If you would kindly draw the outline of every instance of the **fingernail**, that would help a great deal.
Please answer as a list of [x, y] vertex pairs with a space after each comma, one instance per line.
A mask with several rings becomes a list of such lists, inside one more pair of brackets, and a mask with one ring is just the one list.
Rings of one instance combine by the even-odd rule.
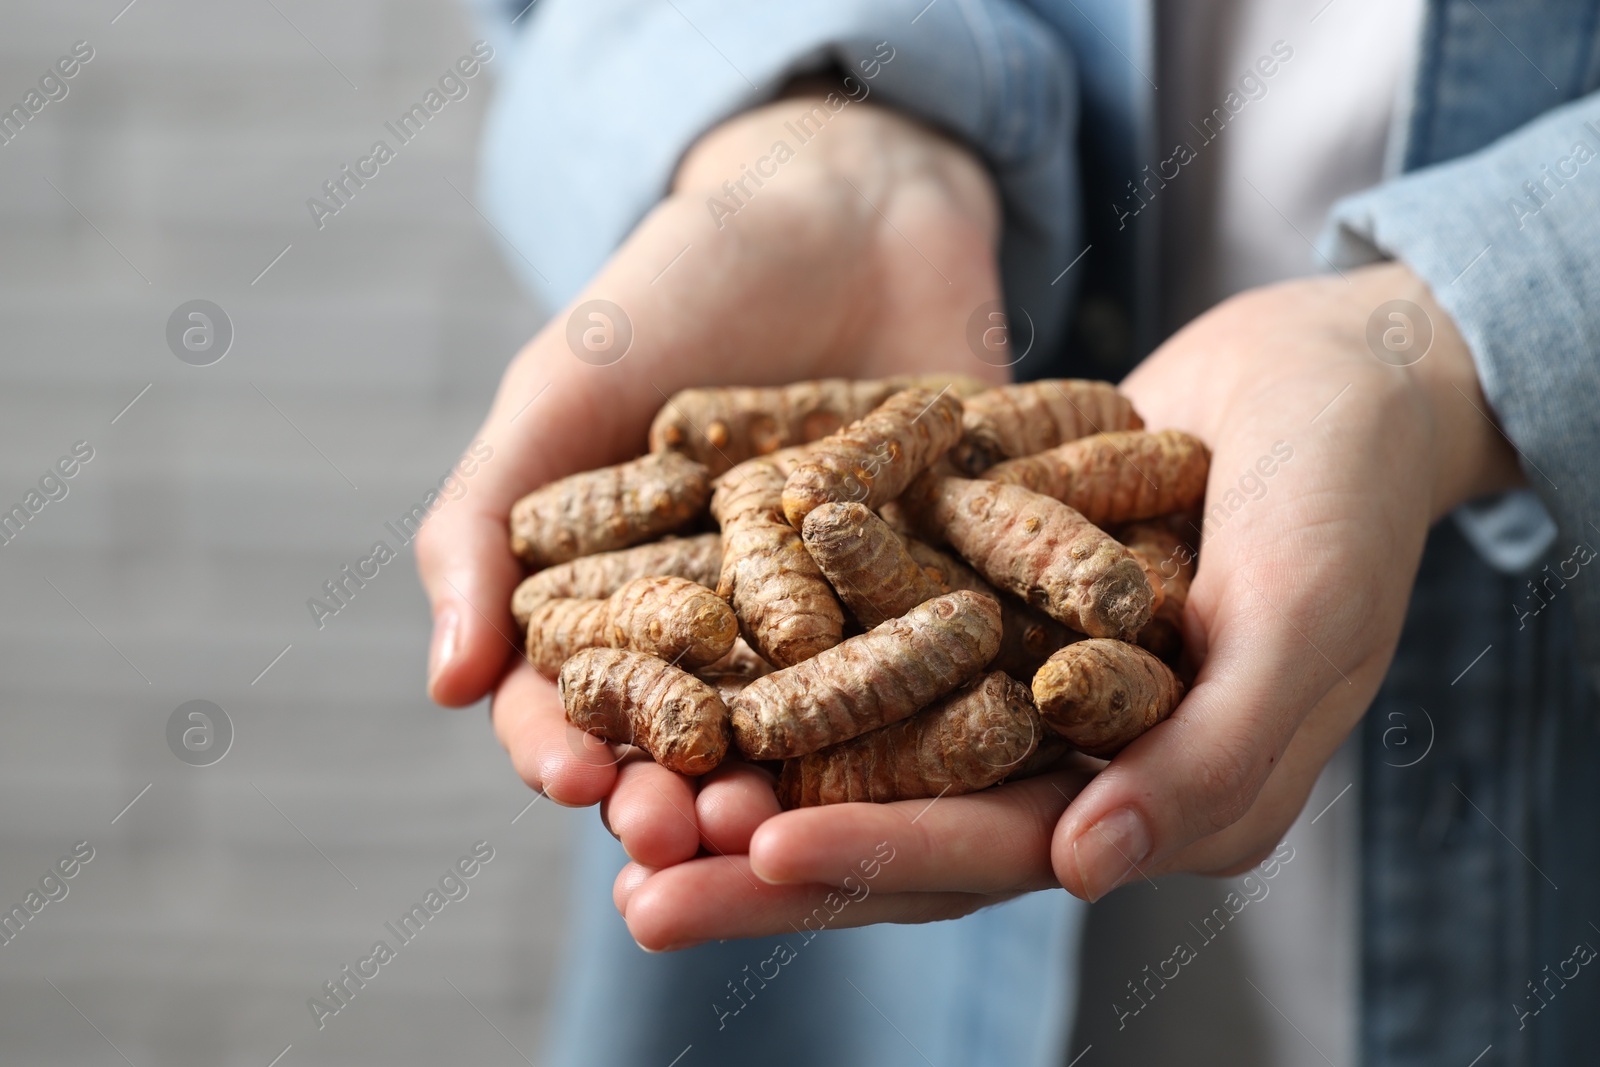
[[458, 652], [460, 636], [460, 613], [453, 607], [446, 607], [435, 620], [434, 636], [430, 652], [429, 674], [428, 685], [431, 691], [442, 672]]
[[1112, 812], [1079, 836], [1074, 845], [1074, 856], [1085, 893], [1091, 902], [1099, 899], [1123, 883], [1148, 857], [1151, 850], [1150, 834], [1139, 814], [1132, 809], [1124, 807]]
[[705, 943], [702, 939], [671, 944], [658, 949], [651, 949], [639, 943], [639, 947], [647, 953], [654, 955], [677, 952], [697, 947]]
[[764, 864], [759, 864], [752, 855], [750, 863], [751, 872], [763, 883], [776, 886], [792, 884], [800, 884], [805, 879], [789, 878], [773, 872], [767, 871]]

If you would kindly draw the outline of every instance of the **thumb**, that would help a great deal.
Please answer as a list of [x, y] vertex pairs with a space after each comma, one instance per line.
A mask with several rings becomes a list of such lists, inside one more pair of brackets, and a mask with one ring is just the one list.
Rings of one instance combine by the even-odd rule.
[[428, 695], [439, 704], [451, 707], [469, 705], [486, 695], [503, 674], [508, 657], [520, 653], [516, 626], [509, 610], [511, 593], [522, 576], [522, 569], [509, 550], [504, 512], [486, 511], [483, 504], [469, 499], [454, 502], [428, 519], [417, 539], [417, 558], [420, 575], [432, 605], [433, 629], [428, 668]]
[[[1248, 814], [1306, 715], [1332, 688], [1353, 685], [1344, 668], [1307, 646], [1305, 631], [1285, 626], [1276, 610], [1248, 586], [1219, 605], [1206, 662], [1195, 684], [1172, 715], [1123, 750], [1083, 791], [1056, 826], [1051, 859], [1060, 882], [1076, 895], [1092, 902], [1127, 881], [1159, 873], [1163, 863], [1195, 842], [1233, 825]], [[1301, 616], [1300, 605], [1285, 604], [1291, 615]]]
[[557, 477], [617, 460], [632, 443], [634, 435], [623, 428], [638, 422], [649, 403], [636, 382], [633, 394], [620, 399], [611, 374], [602, 368], [565, 366], [574, 360], [548, 326], [510, 367], [488, 418], [456, 468], [468, 488], [456, 499], [448, 501], [426, 520], [416, 540], [418, 570], [432, 607], [434, 629], [429, 659], [428, 689], [432, 699], [445, 706], [464, 706], [483, 698], [503, 676], [509, 658], [522, 655], [519, 631], [510, 612], [510, 599], [525, 570], [510, 550], [507, 517], [517, 498]]

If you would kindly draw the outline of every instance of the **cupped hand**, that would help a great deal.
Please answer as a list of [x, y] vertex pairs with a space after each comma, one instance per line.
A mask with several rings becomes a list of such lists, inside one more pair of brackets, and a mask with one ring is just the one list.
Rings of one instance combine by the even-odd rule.
[[[814, 916], [829, 928], [839, 929], [883, 922], [914, 923], [955, 918], [1026, 893], [1060, 886], [1051, 864], [1051, 831], [1093, 771], [1070, 767], [967, 796], [801, 809], [768, 818], [748, 839], [747, 851], [728, 849], [659, 870], [637, 861], [626, 865], [615, 880], [614, 899], [636, 941], [652, 951], [681, 948], [709, 940], [761, 936], [790, 931]], [[753, 782], [745, 799], [751, 810], [777, 806], [768, 783], [764, 797]]]
[[[1213, 449], [1206, 515], [1195, 531], [1202, 548], [1184, 619], [1187, 652], [1199, 671], [1179, 708], [1076, 790], [1058, 774], [937, 802], [914, 820], [924, 803], [842, 806], [785, 813], [762, 823], [749, 840], [749, 861], [708, 858], [655, 873], [629, 867], [618, 880], [618, 898], [633, 934], [651, 948], [777, 931], [881, 841], [899, 854], [875, 907], [846, 910], [840, 920], [913, 922], [963, 913], [1026, 890], [1059, 885], [1091, 901], [1132, 879], [1179, 871], [1225, 874], [1244, 870], [1269, 853], [1299, 812], [1320, 770], [1368, 707], [1393, 657], [1429, 525], [1464, 500], [1520, 481], [1515, 455], [1490, 419], [1466, 346], [1424, 285], [1403, 266], [1389, 264], [1257, 290], [1220, 305], [1165, 343], [1123, 385], [1152, 429], [1175, 427], [1200, 435]], [[1407, 300], [1432, 328], [1432, 347], [1418, 363], [1377, 356], [1366, 340], [1369, 317], [1391, 300]]]
[[[1469, 350], [1426, 286], [1403, 264], [1382, 264], [1334, 276], [1291, 282], [1247, 293], [1202, 316], [1141, 365], [1123, 386], [1152, 424], [1189, 430], [1214, 445], [1199, 567], [1188, 601], [1184, 633], [1199, 674], [1172, 718], [1125, 750], [1090, 784], [1055, 831], [1052, 855], [1064, 885], [1091, 900], [1142, 872], [1238, 873], [1265, 858], [1298, 815], [1324, 765], [1370, 706], [1394, 656], [1429, 526], [1465, 500], [1521, 482], [1515, 453], [1490, 418]], [[1406, 329], [1414, 341], [1431, 333], [1431, 346], [1404, 349]], [[1399, 329], [1402, 351], [1384, 346]]]
[[[659, 867], [690, 857], [702, 843], [693, 783], [645, 761], [631, 759], [566, 724], [555, 688], [523, 661], [508, 601], [524, 571], [508, 549], [506, 517], [514, 500], [552, 479], [626, 459], [643, 451], [649, 419], [674, 391], [690, 385], [780, 383], [825, 375], [867, 378], [907, 372], [951, 371], [1000, 381], [1006, 372], [978, 360], [964, 343], [966, 317], [997, 294], [998, 205], [986, 174], [963, 149], [906, 119], [863, 102], [831, 107], [823, 89], [805, 90], [712, 130], [684, 159], [671, 194], [646, 217], [590, 284], [525, 347], [510, 367], [478, 436], [489, 451], [463, 497], [438, 508], [418, 538], [418, 562], [435, 618], [428, 684], [433, 699], [450, 707], [471, 704], [492, 691], [493, 727], [524, 781], [562, 804], [587, 805], [606, 799], [604, 815], [638, 861]], [[788, 123], [815, 106], [834, 112], [824, 129], [774, 170], [769, 153]], [[712, 822], [710, 846], [738, 831], [743, 814]], [[569, 321], [580, 336], [593, 325], [598, 346], [569, 345]], [[598, 320], [585, 305], [595, 299], [611, 303]], [[765, 157], [758, 183], [745, 173]]]

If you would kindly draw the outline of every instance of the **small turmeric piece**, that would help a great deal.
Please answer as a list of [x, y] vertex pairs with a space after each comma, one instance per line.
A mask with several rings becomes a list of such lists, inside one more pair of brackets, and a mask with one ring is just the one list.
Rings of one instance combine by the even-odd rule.
[[1051, 657], [1034, 677], [1032, 688], [1037, 708], [1048, 726], [1087, 755], [1108, 759], [1170, 714], [1182, 698], [1183, 686], [1175, 674], [1157, 657], [1139, 646], [1116, 640], [1090, 639], [1068, 646]]
[[999, 597], [997, 591], [974, 570], [959, 559], [907, 533], [902, 536], [908, 554], [930, 579], [943, 587], [943, 592], [964, 589]]
[[947, 542], [987, 580], [1077, 631], [1096, 637], [1131, 637], [1150, 620], [1154, 594], [1141, 566], [1124, 547], [1069, 506], [1020, 486], [990, 481], [947, 478], [923, 480], [901, 500], [925, 534]]
[[1141, 562], [1152, 581], [1160, 583], [1163, 594], [1150, 622], [1136, 636], [1137, 643], [1170, 664], [1176, 661], [1182, 647], [1182, 625], [1188, 590], [1195, 572], [1196, 553], [1165, 523], [1157, 520], [1132, 524], [1117, 531], [1117, 537]]
[[584, 648], [607, 647], [649, 653], [691, 669], [707, 665], [729, 653], [739, 628], [733, 612], [717, 594], [695, 583], [677, 577], [649, 577], [627, 583], [606, 599], [547, 599], [535, 606], [528, 619], [526, 649], [528, 661], [544, 676], [555, 678], [565, 660]]
[[785, 762], [776, 790], [785, 809], [856, 801], [880, 803], [974, 792], [995, 784], [1023, 768], [1046, 733], [1026, 685], [997, 670], [952, 693], [909, 718], [836, 745]]
[[827, 503], [813, 510], [805, 519], [802, 534], [807, 550], [860, 624], [867, 630], [903, 614], [917, 605], [951, 590], [941, 581], [927, 573], [911, 555], [903, 539], [869, 508], [859, 503]]
[[1016, 678], [1028, 680], [1053, 653], [1070, 644], [1085, 639], [1081, 635], [1040, 611], [1008, 595], [1001, 594], [1003, 629], [1001, 646], [991, 664], [994, 669], [1003, 671]]
[[718, 478], [710, 509], [722, 527], [723, 558], [717, 593], [731, 604], [743, 636], [762, 658], [779, 667], [790, 667], [838, 644], [843, 635], [844, 613], [828, 582], [804, 546], [799, 531], [788, 524], [780, 511], [785, 475], [780, 466], [782, 459], [760, 458], [744, 462]]
[[963, 590], [934, 598], [860, 636], [849, 639], [797, 665], [752, 681], [730, 705], [736, 746], [750, 759], [779, 759], [803, 755], [907, 717], [978, 674], [995, 654], [1000, 640], [1000, 608], [993, 598]]
[[961, 375], [911, 375], [872, 381], [829, 379], [799, 382], [779, 387], [684, 388], [669, 399], [656, 416], [648, 433], [651, 452], [677, 451], [703, 463], [714, 477], [745, 461], [784, 448], [820, 439], [861, 418], [898, 391], [910, 388], [948, 389], [959, 398], [987, 389], [986, 383]]
[[1091, 434], [1143, 428], [1143, 422], [1128, 399], [1107, 382], [1073, 379], [1031, 381], [992, 389], [965, 401], [962, 438], [950, 455], [959, 472], [974, 477], [1003, 460], [1032, 455]]
[[653, 655], [619, 649], [591, 648], [577, 652], [561, 667], [559, 689], [569, 723], [614, 743], [631, 744], [645, 751], [664, 767], [683, 775], [703, 775], [716, 767], [725, 756], [729, 742], [728, 711], [715, 690], [705, 682]]
[[1082, 636], [1049, 616], [1009, 594], [999, 592], [968, 566], [951, 556], [915, 539], [907, 539], [907, 550], [930, 577], [942, 583], [944, 590], [967, 589], [996, 597], [1001, 606], [1002, 636], [1000, 648], [989, 667], [1028, 681], [1050, 655]]
[[719, 675], [702, 677], [696, 673], [697, 678], [711, 687], [727, 707], [753, 680], [739, 675]]
[[1153, 432], [1127, 431], [1099, 434], [1075, 440], [1050, 450], [1001, 463], [984, 474], [985, 479], [1024, 487], [1066, 503], [1098, 525], [1108, 526], [1187, 510], [1199, 504], [1204, 496], [1210, 460], [1209, 450], [1201, 440], [1179, 430]]
[[1001, 605], [1002, 633], [1001, 646], [990, 667], [1027, 680], [1049, 655], [1079, 637], [1064, 625], [1011, 596], [999, 593], [968, 566], [914, 538], [903, 538], [862, 504], [824, 504], [806, 517], [804, 535], [807, 547], [841, 598], [862, 626], [869, 629], [935, 596], [963, 588], [995, 597]]
[[539, 602], [546, 599], [567, 598], [594, 599], [608, 597], [629, 581], [649, 576], [675, 576], [709, 587], [716, 586], [722, 557], [721, 539], [717, 533], [710, 533], [680, 538], [672, 538], [624, 549], [582, 557], [540, 571], [521, 582], [513, 594], [512, 612], [519, 625], [526, 630], [528, 616]]
[[707, 468], [683, 456], [673, 453], [643, 457], [620, 465], [577, 474], [555, 481], [519, 499], [510, 513], [511, 551], [533, 566], [546, 567], [596, 553], [628, 547], [683, 528], [702, 513], [711, 494]]
[[750, 680], [772, 672], [773, 666], [763, 659], [740, 637], [736, 637], [729, 651], [717, 660], [695, 670], [696, 675], [705, 679], [724, 676], [735, 676]]
[[726, 704], [753, 680], [772, 672], [772, 666], [756, 654], [742, 638], [736, 638], [730, 651], [720, 659], [694, 671], [696, 676], [714, 688]]
[[799, 530], [810, 511], [826, 502], [854, 501], [873, 509], [899, 496], [913, 478], [941, 456], [956, 442], [960, 433], [961, 401], [948, 392], [936, 393], [925, 390], [907, 390], [894, 395], [859, 421], [811, 446], [811, 455], [789, 475], [782, 497], [783, 510], [791, 525]]
[[925, 373], [893, 375], [881, 380], [888, 388], [885, 399], [896, 392], [912, 389], [920, 389], [935, 392], [947, 391], [958, 399], [964, 400], [995, 388], [991, 383], [968, 375], [932, 372]]

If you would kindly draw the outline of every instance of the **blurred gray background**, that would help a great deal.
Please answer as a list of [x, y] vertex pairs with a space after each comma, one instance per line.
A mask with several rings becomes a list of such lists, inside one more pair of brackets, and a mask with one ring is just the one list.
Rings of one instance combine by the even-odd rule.
[[[510, 279], [491, 234], [449, 183], [473, 196], [476, 134], [490, 85], [481, 75], [319, 232], [304, 203], [341, 164], [354, 161], [477, 37], [458, 5], [438, 0], [246, 0], [105, 2], [11, 1], [0, 10], [0, 99], [8, 109], [79, 39], [95, 56], [0, 154], [0, 500], [9, 509], [75, 441], [88, 440], [95, 456], [0, 554], [0, 695], [0, 907], [10, 909], [80, 839], [95, 857], [0, 953], [0, 1062], [78, 1065], [155, 1064], [267, 1065], [330, 1064], [519, 1063], [507, 1040], [534, 1057], [564, 906], [563, 838], [576, 818], [542, 801], [511, 823], [531, 798], [492, 739], [483, 710], [439, 711], [423, 695], [428, 616], [409, 547], [319, 632], [304, 602], [369, 547], [440, 478], [473, 433], [502, 367], [542, 318]], [[372, 945], [478, 839], [496, 856], [408, 947], [319, 1032], [305, 1001]], [[200, 297], [222, 306], [236, 329], [231, 351], [213, 366], [186, 366], [167, 349], [166, 319], [179, 304]], [[220, 704], [236, 728], [231, 752], [209, 768], [180, 763], [164, 740], [168, 715], [191, 698]]]
[[[305, 602], [374, 543], [437, 482], [471, 436], [506, 361], [543, 319], [512, 281], [474, 199], [476, 140], [493, 66], [319, 231], [304, 204], [342, 164], [353, 162], [477, 37], [459, 5], [443, 0], [94, 1], [10, 0], [0, 12], [0, 105], [9, 110], [80, 39], [95, 55], [0, 153], [0, 508], [10, 509], [79, 440], [94, 456], [0, 553], [0, 911], [16, 906], [76, 841], [89, 841], [95, 857], [0, 950], [0, 1062], [47, 1065], [535, 1063], [564, 923], [567, 837], [591, 815], [530, 801], [477, 710], [441, 712], [423, 696], [428, 617], [409, 547], [319, 632]], [[1113, 1004], [1229, 887], [1193, 878], [1131, 888], [1101, 907], [1089, 934], [1076, 1053], [1095, 1064], [1351, 1062], [1339, 1001], [1348, 995], [1349, 959], [1305, 959], [1294, 931], [1331, 923], [1325, 888], [1352, 877], [1309, 850], [1194, 971], [1120, 1031]], [[356, 960], [479, 839], [495, 856], [428, 928], [320, 1030], [306, 1002]], [[226, 757], [207, 767], [186, 766], [167, 747], [166, 722], [179, 705], [198, 698], [221, 706], [236, 733]], [[169, 314], [193, 298], [220, 305], [236, 335], [225, 359], [201, 368], [177, 360], [165, 340]], [[1288, 838], [1297, 845], [1349, 827], [1356, 803], [1348, 796], [1315, 828], [1304, 817]], [[1307, 811], [1334, 800], [1351, 772], [1332, 770]], [[1273, 966], [1318, 976], [1296, 994], [1274, 983]], [[1272, 1006], [1243, 983], [1245, 956]]]

